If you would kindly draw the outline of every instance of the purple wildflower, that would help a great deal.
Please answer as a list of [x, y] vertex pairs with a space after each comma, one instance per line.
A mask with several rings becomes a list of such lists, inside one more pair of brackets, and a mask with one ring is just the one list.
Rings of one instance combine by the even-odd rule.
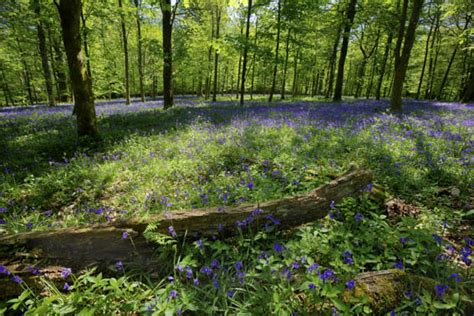
[[434, 234], [432, 235], [434, 239], [438, 245], [439, 247], [442, 244], [443, 238], [436, 234]]
[[400, 260], [398, 261], [394, 264], [394, 266], [397, 270], [398, 269], [402, 270], [404, 268], [403, 261]]
[[316, 285], [312, 283], [308, 285], [308, 288], [311, 289], [316, 289]]
[[11, 280], [12, 278], [12, 281], [18, 284], [24, 283], [23, 282], [23, 280], [17, 275], [12, 275]]
[[123, 265], [122, 260], [121, 262], [120, 260], [116, 262], [116, 267], [118, 271], [121, 271], [123, 269]]
[[64, 268], [61, 273], [62, 278], [66, 279], [72, 272], [73, 271], [69, 268]]
[[441, 299], [443, 299], [442, 298], [449, 287], [447, 285], [439, 284], [435, 286], [435, 289], [437, 293], [438, 298]]
[[461, 276], [457, 273], [453, 273], [448, 277], [454, 279], [455, 282], [458, 283], [462, 281], [462, 280]]
[[65, 291], [69, 291], [70, 289], [70, 285], [66, 282], [65, 281], [63, 288]]
[[3, 265], [0, 265], [0, 274], [4, 274], [9, 275], [11, 274], [9, 270]]
[[173, 238], [176, 238], [177, 236], [177, 235], [173, 227], [174, 226], [169, 226], [168, 229], [168, 231]]
[[174, 299], [176, 298], [178, 294], [176, 290], [171, 290], [168, 298], [170, 299]]
[[357, 223], [363, 220], [364, 218], [364, 217], [361, 213], [357, 213], [355, 216], [355, 220]]
[[121, 236], [122, 241], [123, 240], [128, 239], [129, 235], [128, 232], [123, 232]]
[[316, 263], [313, 263], [308, 269], [308, 273], [311, 273], [315, 271], [320, 266]]
[[355, 280], [350, 280], [346, 282], [346, 287], [350, 290], [352, 290], [355, 286]]
[[234, 291], [230, 290], [228, 290], [226, 294], [227, 294], [228, 297], [233, 297], [234, 293]]

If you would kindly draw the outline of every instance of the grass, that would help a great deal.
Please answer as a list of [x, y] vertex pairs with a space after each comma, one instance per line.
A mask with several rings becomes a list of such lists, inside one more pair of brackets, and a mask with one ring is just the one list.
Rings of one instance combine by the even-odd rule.
[[[373, 170], [376, 182], [390, 194], [404, 199], [420, 208], [422, 213], [417, 219], [405, 218], [396, 223], [388, 221], [382, 207], [366, 198], [346, 200], [333, 211], [334, 217], [299, 230], [289, 237], [275, 227], [269, 232], [243, 232], [240, 238], [229, 241], [204, 240], [202, 246], [191, 243], [179, 245], [170, 237], [162, 237], [175, 259], [169, 270], [175, 281], [163, 280], [137, 279], [130, 270], [120, 279], [106, 278], [92, 274], [77, 277], [69, 291], [56, 291], [47, 299], [28, 294], [16, 308], [57, 313], [62, 309], [75, 314], [93, 302], [98, 306], [92, 313], [110, 313], [115, 310], [134, 311], [161, 313], [235, 313], [239, 312], [289, 314], [294, 311], [302, 313], [331, 313], [334, 307], [341, 313], [360, 314], [374, 312], [363, 299], [348, 302], [342, 300], [347, 283], [360, 272], [392, 268], [400, 261], [406, 271], [431, 277], [453, 289], [441, 298], [429, 293], [418, 292], [406, 297], [397, 311], [425, 313], [443, 310], [462, 311], [472, 280], [466, 265], [471, 255], [461, 255], [471, 247], [470, 231], [452, 229], [464, 225], [471, 215], [474, 173], [472, 167], [473, 109], [465, 105], [408, 101], [405, 116], [397, 117], [387, 113], [387, 102], [353, 101], [349, 103], [329, 103], [311, 100], [294, 100], [270, 105], [258, 99], [242, 109], [234, 101], [222, 100], [213, 105], [192, 98], [178, 100], [178, 106], [168, 112], [162, 112], [160, 102], [136, 103], [128, 108], [119, 103], [105, 103], [98, 106], [99, 124], [103, 139], [98, 148], [78, 147], [70, 107], [4, 110], [0, 114], [0, 146], [5, 149], [0, 162], [4, 172], [0, 175], [0, 207], [4, 208], [0, 231], [11, 233], [82, 225], [113, 220], [119, 217], [209, 206], [229, 206], [247, 201], [258, 202], [309, 191], [346, 170], [353, 164]], [[448, 244], [456, 250], [447, 260], [438, 260]], [[339, 279], [326, 281], [320, 277], [330, 268]], [[213, 267], [209, 276], [202, 272], [203, 266], [211, 267], [213, 260], [219, 260], [219, 268]], [[176, 270], [177, 265], [191, 269], [193, 277], [188, 279], [185, 271]], [[349, 251], [354, 263], [344, 263], [344, 251]], [[462, 282], [455, 282], [450, 276], [453, 272], [462, 275]], [[283, 253], [273, 250], [276, 243], [286, 247]], [[445, 238], [440, 245], [433, 237], [433, 233]], [[320, 266], [311, 273], [307, 270], [316, 262]], [[236, 269], [234, 265], [241, 260], [244, 268]], [[191, 280], [198, 277], [201, 283], [198, 287]], [[402, 243], [399, 238], [408, 238], [409, 244]], [[303, 293], [304, 300], [298, 299], [296, 293]], [[170, 291], [178, 291], [175, 299]], [[422, 302], [415, 305], [416, 296]]]

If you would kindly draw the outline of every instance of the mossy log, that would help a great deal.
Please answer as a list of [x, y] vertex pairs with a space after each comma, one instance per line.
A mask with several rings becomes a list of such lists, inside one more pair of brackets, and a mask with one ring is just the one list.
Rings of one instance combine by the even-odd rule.
[[[343, 198], [361, 194], [372, 180], [372, 176], [370, 172], [362, 170], [350, 170], [338, 178], [303, 195], [298, 195], [256, 204], [245, 204], [230, 208], [213, 208], [172, 211], [166, 215], [157, 215], [144, 218], [131, 218], [107, 224], [91, 226], [83, 228], [72, 228], [40, 232], [31, 232], [5, 236], [0, 238], [0, 247], [25, 247], [28, 252], [35, 253], [39, 258], [54, 259], [59, 262], [67, 261], [77, 265], [85, 265], [95, 262], [120, 260], [127, 261], [147, 261], [151, 256], [152, 248], [142, 234], [150, 223], [156, 224], [155, 232], [169, 234], [169, 227], [173, 225], [174, 231], [177, 235], [186, 235], [196, 238], [203, 236], [228, 236], [238, 233], [236, 222], [256, 229], [260, 229], [269, 223], [274, 223], [273, 219], [279, 220], [279, 229], [289, 229], [321, 218], [327, 215], [331, 201], [340, 202]], [[128, 233], [128, 238], [121, 238], [124, 232]], [[272, 219], [268, 218], [270, 214]]]
[[[355, 279], [356, 283], [354, 290], [347, 290], [344, 294], [344, 300], [347, 302], [355, 298], [359, 299], [363, 297], [367, 297], [370, 306], [375, 314], [385, 314], [396, 308], [403, 300], [406, 292], [416, 293], [425, 290], [435, 296], [436, 294], [435, 287], [437, 283], [434, 279], [405, 272], [406, 271], [395, 269], [387, 270], [367, 272], [357, 275]], [[464, 308], [468, 315], [474, 314], [474, 302], [464, 302]]]

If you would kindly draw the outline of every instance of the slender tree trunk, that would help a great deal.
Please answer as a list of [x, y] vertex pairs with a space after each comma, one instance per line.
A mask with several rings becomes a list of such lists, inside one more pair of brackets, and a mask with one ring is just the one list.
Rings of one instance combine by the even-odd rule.
[[427, 37], [425, 48], [425, 52], [423, 61], [422, 68], [419, 81], [416, 95], [416, 99], [419, 99], [420, 94], [424, 76], [426, 66], [429, 50], [429, 46], [432, 32], [434, 27], [435, 21], [434, 19], [432, 23], [431, 23], [429, 31]]
[[[212, 55], [213, 47], [212, 42], [209, 46], [208, 51], [208, 58], [207, 73], [205, 85], [205, 100], [209, 99], [210, 95], [211, 84], [212, 66]], [[211, 40], [211, 43], [215, 36], [214, 33], [214, 13], [215, 12], [211, 11], [211, 35], [210, 42]], [[241, 31], [242, 33], [242, 28]]]
[[84, 51], [86, 60], [86, 64], [87, 70], [89, 77], [92, 81], [92, 75], [90, 61], [90, 56], [88, 46], [88, 42], [87, 37], [88, 33], [87, 29], [86, 20], [82, 10], [82, 7], [81, 9], [81, 13], [80, 15], [82, 23], [83, 32], [83, 39]]
[[9, 104], [9, 99], [12, 106], [15, 106], [15, 103], [8, 85], [8, 83], [6, 79], [5, 74], [3, 69], [1, 69], [3, 85], [4, 94], [6, 102], [6, 106], [10, 105]]
[[140, 88], [140, 92], [141, 102], [145, 102], [144, 83], [144, 78], [142, 48], [141, 22], [140, 11], [141, 3], [140, 5], [141, 0], [134, 0], [135, 5], [137, 10], [136, 12], [137, 32], [137, 46], [138, 64], [139, 80]]
[[164, 64], [163, 66], [164, 108], [165, 110], [173, 106], [173, 87], [172, 64], [172, 22], [171, 18], [172, 12], [171, 0], [160, 0], [162, 13], [163, 17], [162, 19], [163, 35], [163, 60]]
[[292, 95], [293, 99], [297, 94], [298, 80], [298, 62], [300, 50], [299, 47], [296, 52], [296, 56], [294, 58], [294, 67], [293, 78], [292, 91]]
[[474, 101], [474, 68], [472, 65], [469, 74], [469, 76], [464, 87], [461, 100], [466, 103]]
[[429, 49], [429, 60], [428, 73], [427, 84], [425, 92], [425, 99], [431, 98], [435, 70], [436, 66], [434, 62], [437, 57], [439, 49], [436, 48], [435, 45], [439, 45], [440, 33], [439, 35], [440, 19], [440, 13], [438, 10], [435, 15], [435, 26], [432, 37], [431, 42]]
[[275, 59], [273, 73], [272, 84], [268, 101], [272, 103], [273, 96], [275, 89], [276, 85], [277, 71], [279, 60], [279, 49], [280, 43], [281, 23], [281, 1], [283, 0], [278, 0], [277, 22], [277, 35], [275, 53]]
[[241, 90], [240, 105], [243, 106], [244, 104], [245, 85], [247, 61], [248, 51], [248, 46], [250, 26], [250, 21], [252, 6], [252, 0], [248, 0], [248, 9], [247, 14], [246, 31], [245, 42], [243, 56], [242, 74], [241, 85]]
[[[256, 57], [256, 52], [254, 51], [253, 55], [252, 68], [251, 82], [250, 97], [251, 101], [253, 98], [254, 87], [255, 77]], [[258, 43], [257, 41], [258, 37], [258, 20], [256, 20], [255, 31], [254, 47], [256, 48]]]
[[395, 67], [394, 81], [393, 85], [391, 98], [390, 107], [392, 111], [400, 113], [402, 110], [402, 94], [403, 86], [409, 61], [411, 50], [414, 44], [415, 36], [416, 29], [423, 4], [424, 0], [413, 0], [413, 8], [412, 13], [404, 41], [403, 50], [401, 55], [397, 60], [396, 58]]
[[91, 80], [87, 71], [84, 70], [84, 54], [81, 48], [81, 40], [80, 23], [82, 7], [81, 0], [60, 0], [58, 7], [61, 23], [64, 45], [66, 52], [71, 80], [74, 92], [76, 113], [77, 117], [77, 128], [79, 136], [88, 136], [97, 137], [98, 133], [94, 101]]
[[23, 66], [23, 76], [25, 84], [25, 86], [30, 104], [34, 104], [33, 91], [30, 78], [31, 78], [29, 67], [25, 57], [25, 54], [22, 48], [18, 37], [16, 35], [15, 37], [16, 41], [19, 53], [20, 53], [20, 59], [21, 63]]
[[[459, 44], [456, 44], [455, 48], [453, 52], [449, 61], [448, 66], [444, 74], [439, 90], [438, 95], [438, 99], [442, 98], [442, 94], [449, 75], [450, 70], [454, 61], [456, 55], [459, 48]], [[463, 30], [462, 28], [462, 32], [465, 32], [470, 24], [471, 18], [469, 17], [470, 18], [466, 18], [466, 20]]]
[[390, 50], [391, 45], [393, 38], [393, 33], [390, 31], [389, 35], [388, 33], [387, 41], [384, 52], [382, 63], [381, 65], [379, 77], [376, 90], [375, 95], [376, 100], [380, 100], [381, 90], [385, 73], [386, 66]]
[[[215, 51], [214, 64], [214, 75], [213, 92], [213, 96], [212, 101], [216, 103], [217, 97], [218, 89], [218, 67], [219, 55], [219, 51], [216, 47]], [[217, 4], [216, 13], [216, 32], [215, 39], [217, 40], [219, 39], [220, 27], [221, 12], [221, 8]]]
[[122, 0], [118, 0], [119, 10], [120, 10], [121, 28], [121, 32], [123, 44], [124, 56], [124, 71], [125, 79], [124, 77], [125, 85], [125, 93], [126, 105], [130, 105], [130, 73], [129, 68], [128, 45], [128, 40], [126, 30], [125, 19], [124, 15], [123, 10]]
[[351, 29], [354, 19], [356, 12], [356, 8], [357, 0], [351, 0], [346, 10], [346, 19], [344, 29], [343, 40], [341, 48], [336, 82], [334, 96], [333, 100], [338, 101], [342, 99], [342, 94], [344, 75], [344, 67], [348, 49], [349, 44], [349, 40]]
[[37, 20], [38, 18], [37, 25], [37, 30], [38, 42], [41, 59], [46, 88], [48, 100], [48, 106], [55, 106], [55, 100], [53, 92], [53, 83], [50, 69], [48, 59], [48, 55], [46, 43], [46, 38], [45, 33], [41, 19], [40, 3], [39, 0], [34, 0], [33, 5]]
[[409, 0], [403, 0], [402, 12], [400, 18], [400, 24], [396, 45], [394, 51], [395, 67], [399, 64], [399, 60], [401, 57], [401, 52], [405, 31], [405, 26], [408, 13], [408, 4]]
[[334, 43], [332, 52], [329, 63], [330, 63], [328, 77], [328, 84], [326, 94], [326, 98], [330, 98], [332, 94], [333, 90], [334, 76], [335, 68], [337, 53], [341, 35], [342, 29], [342, 25], [338, 27], [336, 38]]
[[286, 41], [285, 53], [285, 57], [283, 73], [282, 85], [281, 92], [281, 100], [285, 100], [286, 80], [287, 70], [288, 66], [289, 52], [289, 48], [291, 33], [291, 27], [288, 27]]

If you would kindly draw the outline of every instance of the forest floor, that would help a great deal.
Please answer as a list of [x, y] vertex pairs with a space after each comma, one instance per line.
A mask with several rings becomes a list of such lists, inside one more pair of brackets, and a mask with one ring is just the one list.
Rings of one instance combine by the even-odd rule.
[[[364, 197], [344, 200], [340, 205], [332, 205], [329, 217], [288, 235], [275, 229], [243, 235], [231, 241], [205, 240], [180, 246], [169, 268], [170, 278], [157, 281], [120, 265], [116, 269], [128, 271], [119, 280], [91, 275], [67, 280], [68, 286], [52, 293], [46, 298], [27, 294], [21, 302], [0, 303], [0, 307], [58, 312], [110, 313], [116, 310], [175, 314], [183, 312], [209, 313], [236, 312], [289, 314], [295, 311], [303, 313], [372, 313], [366, 299], [343, 300], [344, 291], [352, 288], [351, 280], [360, 272], [395, 268], [435, 279], [437, 284], [432, 293], [414, 289], [406, 292], [396, 311], [421, 314], [443, 310], [461, 313], [472, 292], [472, 227], [474, 198], [474, 106], [463, 104], [406, 100], [403, 116], [389, 114], [387, 101], [356, 100], [334, 103], [308, 99], [269, 103], [257, 100], [240, 107], [236, 101], [222, 99], [214, 103], [191, 97], [176, 99], [176, 107], [164, 112], [161, 101], [135, 102], [128, 106], [118, 101], [98, 103], [96, 108], [102, 140], [97, 146], [89, 148], [77, 143], [72, 105], [0, 108], [0, 234], [102, 223], [123, 217], [210, 206], [230, 206], [245, 202], [259, 202], [306, 192], [326, 182], [355, 165], [373, 171], [375, 183], [389, 196], [404, 200], [412, 211], [408, 214], [389, 214], [383, 205]], [[160, 246], [172, 247], [178, 242], [167, 235]]]

